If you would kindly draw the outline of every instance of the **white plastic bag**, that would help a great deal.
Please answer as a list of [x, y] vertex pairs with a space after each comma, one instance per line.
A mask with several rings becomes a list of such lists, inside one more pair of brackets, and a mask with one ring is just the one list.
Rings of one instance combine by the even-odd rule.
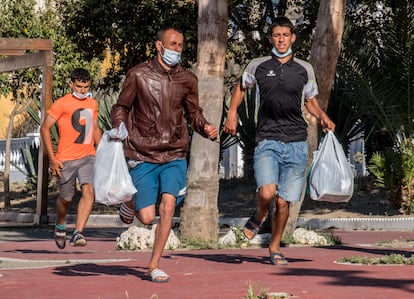
[[351, 166], [348, 161], [341, 145], [332, 131], [328, 131], [321, 144], [314, 158], [311, 168], [308, 180], [309, 186], [310, 196], [313, 200], [337, 203], [349, 201], [353, 194], [354, 184], [354, 175]]
[[[124, 202], [129, 201], [137, 191], [133, 183], [130, 175], [128, 169], [124, 154], [122, 141], [118, 140], [111, 140], [110, 131], [105, 131], [96, 151], [96, 156], [94, 168], [94, 180], [95, 202], [109, 206], [110, 205], [115, 205]], [[119, 130], [124, 134], [126, 130], [122, 123]]]

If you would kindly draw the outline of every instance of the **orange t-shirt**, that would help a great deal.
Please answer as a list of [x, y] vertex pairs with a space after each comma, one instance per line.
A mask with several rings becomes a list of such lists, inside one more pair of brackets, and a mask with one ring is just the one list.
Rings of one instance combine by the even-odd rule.
[[59, 135], [59, 142], [56, 154], [56, 158], [61, 161], [76, 160], [91, 155], [95, 155], [95, 146], [93, 134], [94, 130], [94, 125], [98, 116], [98, 106], [96, 100], [89, 97], [83, 100], [76, 99], [72, 94], [67, 94], [54, 102], [48, 112], [48, 114], [57, 120]]

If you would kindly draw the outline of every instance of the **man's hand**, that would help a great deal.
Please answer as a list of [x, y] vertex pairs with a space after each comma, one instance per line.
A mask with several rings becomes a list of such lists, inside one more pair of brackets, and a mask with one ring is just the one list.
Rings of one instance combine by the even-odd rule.
[[229, 111], [228, 110], [226, 121], [224, 125], [223, 130], [224, 132], [232, 135], [236, 135], [237, 130], [238, 120], [237, 113], [232, 113]]
[[60, 177], [61, 175], [60, 170], [63, 169], [63, 163], [55, 158], [54, 158], [50, 160], [49, 164], [49, 168], [52, 174], [52, 175], [56, 175]]
[[119, 126], [119, 128], [114, 128], [108, 131], [108, 134], [111, 140], [118, 140], [122, 141], [126, 139], [128, 135], [128, 132], [124, 123], [122, 121]]
[[328, 130], [332, 131], [333, 133], [335, 130], [336, 125], [335, 124], [324, 112], [321, 116], [320, 121], [321, 125], [326, 133], [327, 129]]
[[218, 133], [217, 128], [213, 125], [210, 124], [206, 124], [204, 127], [204, 132], [208, 137], [209, 139], [213, 140], [217, 138], [218, 137]]

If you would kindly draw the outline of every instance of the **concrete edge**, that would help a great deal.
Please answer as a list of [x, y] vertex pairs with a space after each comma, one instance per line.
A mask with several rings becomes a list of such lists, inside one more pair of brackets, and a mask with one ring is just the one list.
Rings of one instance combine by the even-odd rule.
[[307, 228], [312, 230], [319, 229], [324, 229], [335, 228], [346, 231], [359, 230], [372, 230], [395, 231], [414, 231], [414, 217], [378, 217], [356, 218], [332, 218], [328, 219], [316, 218], [299, 218], [297, 225], [301, 227]]
[[[313, 230], [334, 228], [347, 231], [358, 230], [372, 230], [395, 231], [414, 231], [414, 217], [407, 216], [405, 217], [371, 217], [349, 218], [308, 218], [298, 217], [297, 226]], [[30, 213], [6, 212], [0, 212], [0, 227], [6, 227], [18, 224], [21, 225], [31, 225], [34, 223], [35, 215]], [[91, 214], [88, 221], [88, 226], [101, 227], [127, 227], [131, 226], [121, 222], [118, 215], [105, 215]], [[227, 218], [223, 217], [219, 219], [219, 224], [232, 226], [243, 227], [248, 218]], [[67, 223], [74, 223], [76, 219], [76, 215], [71, 214], [67, 216]], [[48, 224], [52, 226], [55, 221], [55, 215], [49, 215]], [[174, 220], [175, 223], [179, 222], [179, 217], [175, 217]], [[134, 224], [139, 224], [139, 221], [135, 220]]]

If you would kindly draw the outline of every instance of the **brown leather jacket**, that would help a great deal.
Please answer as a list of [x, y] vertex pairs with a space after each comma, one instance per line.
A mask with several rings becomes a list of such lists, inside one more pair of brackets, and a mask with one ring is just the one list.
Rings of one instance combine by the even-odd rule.
[[128, 132], [128, 136], [124, 143], [124, 148], [126, 157], [134, 160], [155, 163], [169, 162], [177, 159], [186, 158], [189, 144], [189, 136], [187, 121], [193, 129], [205, 137], [204, 126], [209, 124], [202, 114], [202, 110], [199, 105], [197, 76], [179, 65], [167, 72], [155, 58], [147, 63], [142, 63], [129, 70], [124, 81], [117, 103], [112, 107], [111, 118], [113, 128], [117, 128], [121, 122], [125, 122]]

